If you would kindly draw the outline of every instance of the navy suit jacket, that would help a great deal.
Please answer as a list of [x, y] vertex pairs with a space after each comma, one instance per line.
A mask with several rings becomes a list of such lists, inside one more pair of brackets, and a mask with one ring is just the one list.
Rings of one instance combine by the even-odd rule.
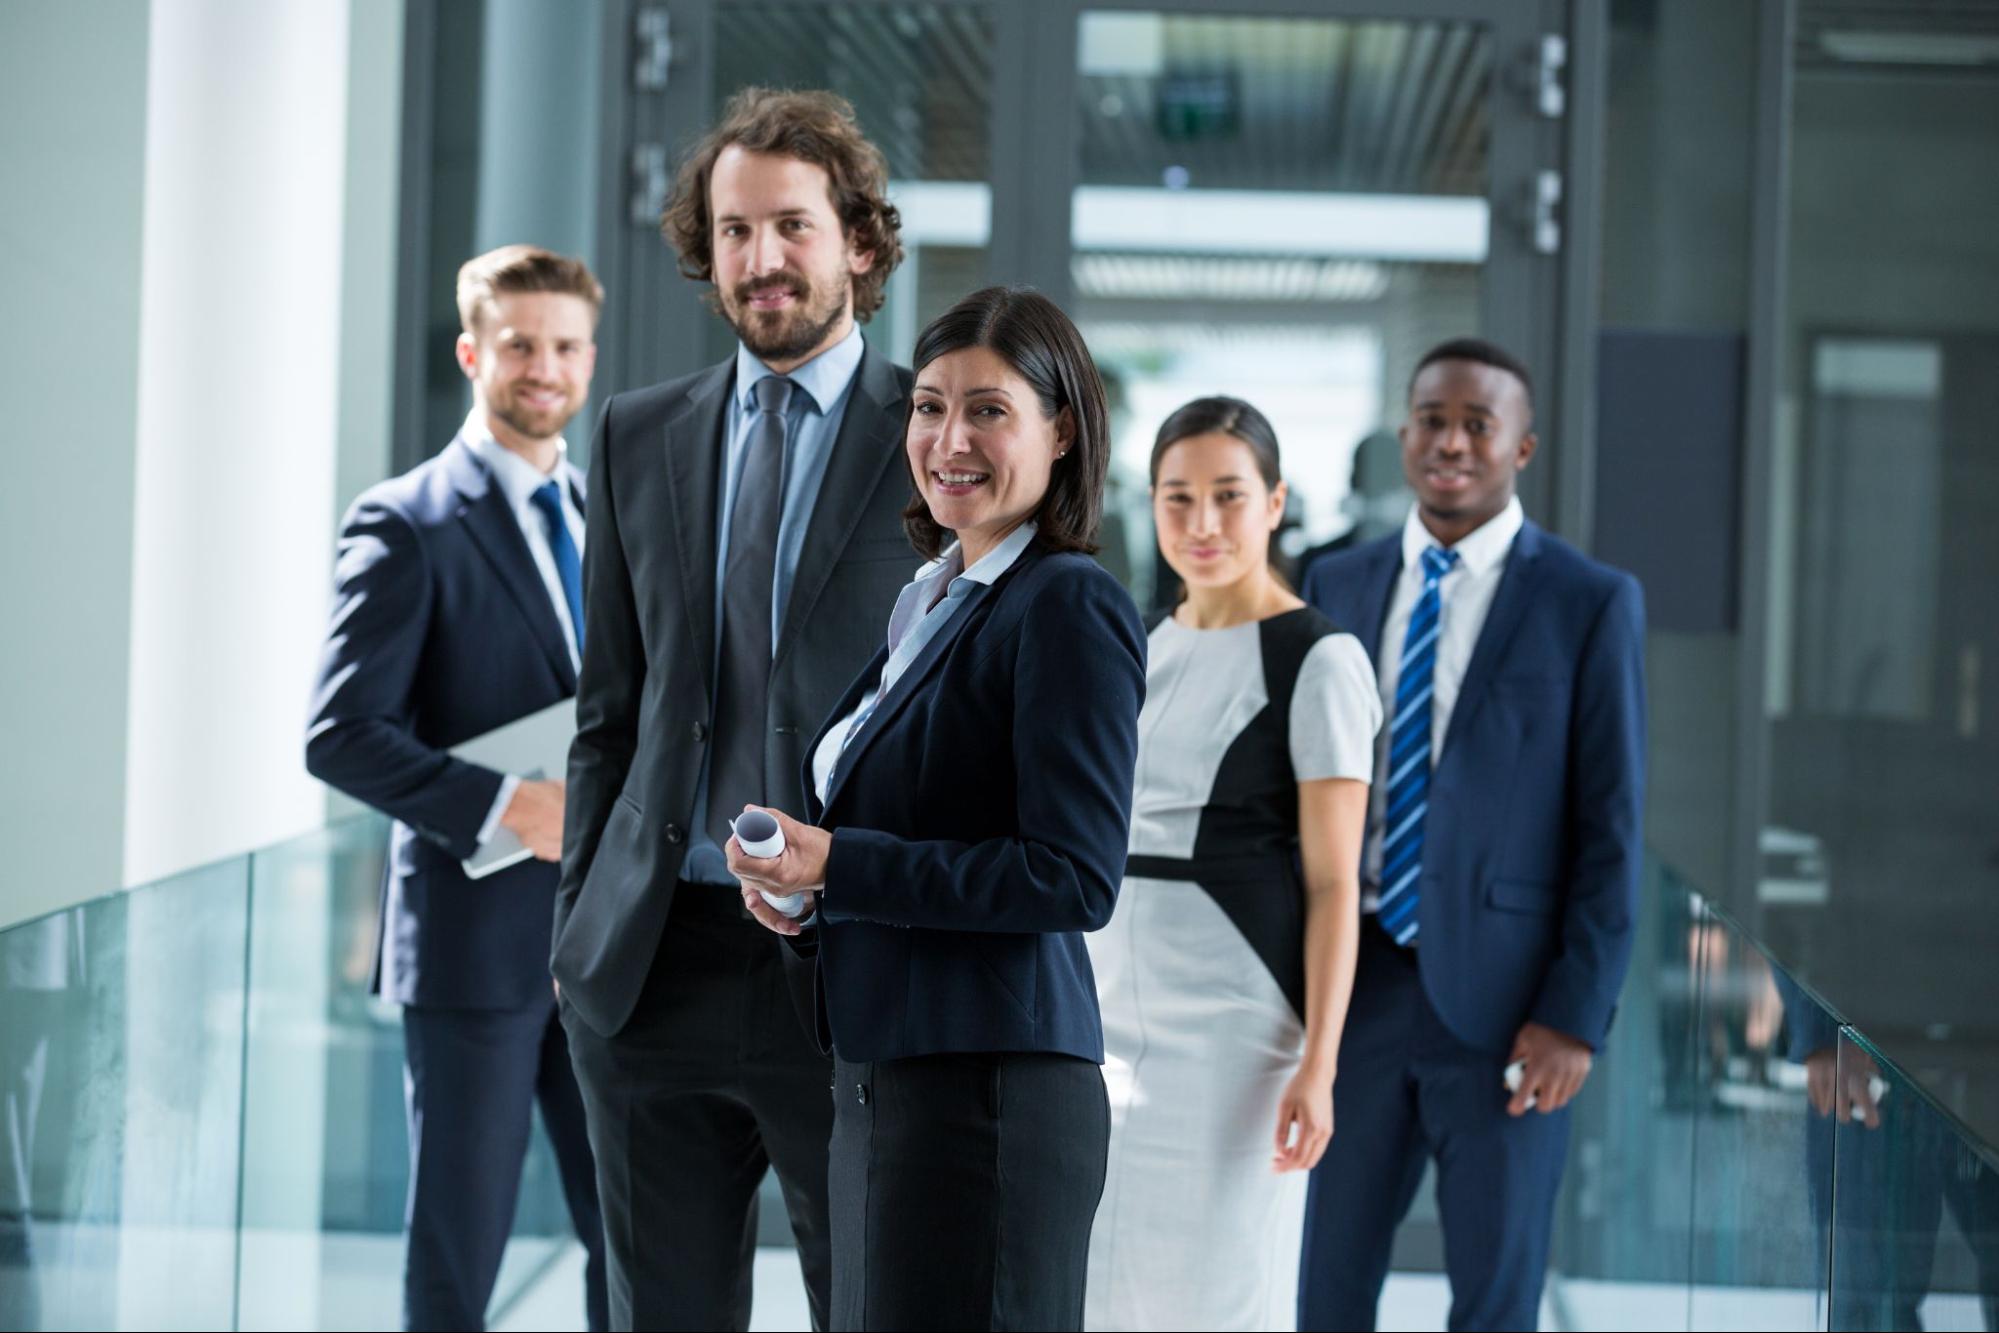
[[[1086, 556], [1030, 548], [992, 586], [977, 589], [880, 702], [834, 768], [825, 805], [810, 797], [807, 816], [834, 833], [817, 927], [788, 940], [793, 970], [813, 982], [820, 1042], [851, 1062], [877, 1061], [948, 1052], [1051, 1052], [1102, 1062], [1103, 1042], [1095, 985], [1082, 934], [1108, 924], [1123, 877], [1145, 676], [1145, 635], [1135, 606], [1114, 578]], [[844, 719], [879, 679], [888, 655], [884, 648], [849, 688], [827, 724]]]
[[[1643, 597], [1634, 577], [1596, 562], [1529, 521], [1514, 542], [1463, 682], [1431, 780], [1420, 883], [1418, 959], [1426, 994], [1451, 1031], [1470, 1045], [1505, 1052], [1522, 1024], [1530, 1019], [1600, 1047], [1614, 1011], [1630, 956], [1641, 856], [1644, 758]], [[1304, 597], [1357, 635], [1374, 658], [1403, 558], [1400, 533], [1320, 559], [1306, 574]]]
[[549, 997], [549, 931], [559, 867], [532, 859], [473, 882], [461, 871], [502, 784], [503, 774], [453, 758], [447, 749], [576, 694], [576, 678], [563, 630], [505, 494], [476, 454], [459, 438], [436, 457], [363, 493], [344, 520], [337, 559], [332, 625], [321, 656], [306, 744], [306, 764], [314, 776], [395, 819], [382, 906], [382, 935], [393, 956], [387, 997], [402, 1003], [467, 1008], [511, 1008]]

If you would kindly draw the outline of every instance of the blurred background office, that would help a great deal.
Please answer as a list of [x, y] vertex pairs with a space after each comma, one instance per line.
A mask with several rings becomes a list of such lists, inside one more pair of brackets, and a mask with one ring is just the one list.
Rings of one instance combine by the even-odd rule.
[[[1250, 398], [1275, 422], [1297, 501], [1283, 540], [1293, 557], [1402, 520], [1394, 428], [1413, 357], [1441, 337], [1473, 332], [1507, 345], [1536, 369], [1543, 450], [1522, 486], [1529, 515], [1644, 580], [1650, 608], [1651, 764], [1643, 925], [1625, 1004], [1580, 1107], [1544, 1324], [1567, 1327], [1995, 1327], [1999, 1288], [1999, 596], [1999, 0], [288, 0], [9, 0], [0, 6], [0, 233], [15, 261], [0, 341], [11, 449], [4, 498], [0, 936], [0, 1324], [15, 1327], [393, 1327], [404, 1163], [398, 1026], [365, 992], [384, 830], [303, 773], [298, 741], [343, 506], [447, 440], [466, 411], [451, 280], [464, 257], [515, 240], [583, 256], [606, 284], [597, 398], [713, 363], [729, 345], [656, 232], [676, 155], [747, 82], [835, 88], [888, 155], [910, 256], [867, 335], [903, 360], [921, 324], [982, 282], [1032, 282], [1072, 311], [1112, 383], [1117, 453], [1104, 560], [1144, 603], [1160, 591], [1143, 476], [1150, 435], [1173, 404], [1218, 390]], [[544, 1148], [531, 1162], [493, 1317], [503, 1325], [572, 1319], [579, 1262]], [[1442, 1322], [1439, 1239], [1423, 1203], [1401, 1242], [1386, 1320], [1413, 1328]], [[788, 1252], [772, 1248], [756, 1317], [771, 1328], [804, 1317]], [[1837, 1082], [1851, 1124], [1813, 1109], [1814, 1068]]]

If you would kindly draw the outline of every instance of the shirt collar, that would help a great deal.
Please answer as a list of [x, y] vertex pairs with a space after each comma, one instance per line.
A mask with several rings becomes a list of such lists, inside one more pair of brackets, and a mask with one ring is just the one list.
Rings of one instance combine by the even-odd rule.
[[[1461, 567], [1471, 576], [1483, 574], [1503, 561], [1524, 524], [1524, 510], [1516, 495], [1503, 510], [1450, 548], [1459, 554]], [[1419, 570], [1422, 551], [1442, 544], [1423, 524], [1416, 507], [1412, 506], [1405, 522], [1402, 545], [1403, 565], [1406, 570]]]
[[[858, 370], [864, 351], [864, 344], [857, 322], [842, 340], [809, 361], [787, 373], [786, 377], [806, 392], [821, 415], [825, 415], [840, 398]], [[752, 392], [757, 381], [776, 373], [739, 341], [735, 369], [735, 397], [740, 409], [747, 412], [752, 408]]]
[[955, 583], [958, 579], [989, 586], [1016, 563], [1038, 532], [1038, 523], [1031, 519], [1019, 526], [983, 557], [968, 569], [963, 567], [962, 545], [955, 541], [936, 558], [919, 570], [915, 582], [928, 582], [943, 578]]
[[544, 475], [524, 458], [503, 445], [495, 438], [483, 413], [476, 406], [468, 416], [460, 432], [461, 437], [476, 456], [486, 464], [514, 511], [524, 511], [535, 491], [552, 479], [569, 480], [565, 441], [561, 447], [553, 473]]

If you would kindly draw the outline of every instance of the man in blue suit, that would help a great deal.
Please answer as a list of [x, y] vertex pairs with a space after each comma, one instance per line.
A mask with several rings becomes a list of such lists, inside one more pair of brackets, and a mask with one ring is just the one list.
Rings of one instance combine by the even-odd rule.
[[1573, 1099], [1609, 1026], [1630, 954], [1640, 853], [1643, 766], [1643, 600], [1634, 578], [1589, 559], [1523, 517], [1515, 481], [1535, 452], [1530, 374], [1513, 356], [1482, 340], [1440, 344], [1419, 362], [1400, 436], [1404, 471], [1417, 502], [1401, 533], [1322, 559], [1307, 572], [1303, 595], [1366, 645], [1376, 664], [1389, 721], [1380, 740], [1363, 868], [1363, 940], [1335, 1086], [1336, 1133], [1311, 1182], [1300, 1289], [1299, 1328], [1372, 1328], [1395, 1234], [1430, 1158], [1435, 1161], [1455, 1329], [1533, 1328], [1537, 1317]]
[[[394, 817], [375, 987], [403, 1007], [410, 1153], [404, 1328], [480, 1329], [512, 1222], [533, 1105], [540, 1103], [577, 1233], [586, 1247], [586, 1313], [591, 1330], [608, 1326], [601, 1220], [585, 1119], [547, 964], [563, 827], [564, 782], [499, 773], [454, 757], [448, 748], [575, 696], [581, 651], [584, 477], [564, 460], [563, 429], [588, 398], [602, 289], [582, 262], [526, 246], [509, 246], [471, 260], [460, 270], [458, 363], [472, 385], [474, 406], [459, 434], [438, 456], [366, 492], [349, 511], [340, 540], [331, 631], [323, 651], [307, 742], [307, 767], [316, 777]], [[533, 857], [473, 881], [460, 865], [505, 828]]]

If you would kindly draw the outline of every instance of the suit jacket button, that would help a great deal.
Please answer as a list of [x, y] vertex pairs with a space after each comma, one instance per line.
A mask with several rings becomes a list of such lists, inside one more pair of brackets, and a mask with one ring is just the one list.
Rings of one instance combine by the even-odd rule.
[[684, 832], [679, 825], [670, 823], [665, 827], [665, 835], [668, 842], [675, 845], [680, 844], [684, 838]]
[[705, 742], [708, 732], [705, 722], [697, 721], [692, 726], [693, 739], [698, 743]]
[[868, 1093], [865, 1085], [857, 1084], [856, 1088], [857, 1102], [862, 1105], [866, 1105], [868, 1100]]

